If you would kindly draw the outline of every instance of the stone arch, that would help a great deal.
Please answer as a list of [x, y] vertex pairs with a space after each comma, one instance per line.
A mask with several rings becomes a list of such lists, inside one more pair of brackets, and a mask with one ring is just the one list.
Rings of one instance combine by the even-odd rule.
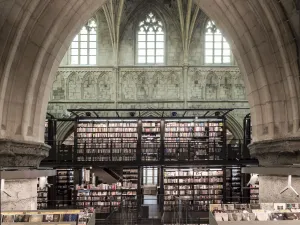
[[[0, 32], [3, 45], [0, 46], [2, 66], [0, 72], [1, 76], [0, 89], [0, 110], [1, 128], [0, 137], [7, 139], [43, 142], [44, 124], [47, 105], [53, 82], [54, 75], [72, 39], [82, 26], [103, 4], [106, 0], [66, 1], [37, 1], [25, 0], [23, 1], [5, 1], [1, 6]], [[286, 17], [279, 1], [263, 1], [253, 0], [245, 4], [244, 0], [228, 0], [224, 1], [212, 0], [195, 0], [200, 7], [218, 26], [231, 44], [231, 47], [244, 78], [251, 110], [251, 114], [253, 125], [253, 140], [258, 141], [299, 136], [299, 97], [300, 93], [299, 70], [297, 58], [297, 45]]]
[[205, 99], [208, 100], [217, 100], [218, 96], [219, 79], [217, 75], [214, 73], [212, 72], [208, 74], [206, 78], [205, 95]]

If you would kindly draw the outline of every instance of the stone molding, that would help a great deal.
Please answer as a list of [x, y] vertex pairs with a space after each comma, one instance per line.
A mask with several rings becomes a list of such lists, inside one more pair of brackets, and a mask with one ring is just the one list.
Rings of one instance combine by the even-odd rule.
[[272, 140], [267, 140], [251, 143], [253, 144], [248, 145], [251, 155], [259, 160], [259, 164], [263, 166], [285, 165], [300, 164], [300, 137], [290, 137], [288, 138], [283, 138]]
[[9, 139], [0, 139], [0, 166], [3, 167], [38, 167], [41, 161], [48, 156], [51, 147], [43, 143], [39, 143], [26, 141], [17, 141]]

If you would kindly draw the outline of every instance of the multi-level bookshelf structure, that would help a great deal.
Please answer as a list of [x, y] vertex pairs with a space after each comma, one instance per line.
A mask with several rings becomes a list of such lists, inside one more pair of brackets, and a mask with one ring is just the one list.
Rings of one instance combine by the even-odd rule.
[[209, 204], [218, 204], [223, 202], [223, 194], [224, 184], [223, 180], [224, 174], [222, 169], [190, 169], [166, 168], [164, 171], [164, 211], [171, 211], [176, 210], [176, 206], [180, 204], [184, 204], [190, 211], [208, 211], [209, 207]]
[[83, 120], [78, 122], [77, 127], [76, 134], [77, 160], [80, 161], [132, 161], [136, 160], [137, 138], [138, 138], [137, 125], [137, 121], [127, 121], [119, 122], [116, 120], [112, 121], [92, 120]]
[[181, 119], [163, 120], [165, 119], [139, 120], [102, 120], [90, 118], [92, 119], [86, 119], [78, 120], [75, 135], [75, 148], [77, 149], [76, 156], [78, 161], [89, 161], [93, 162], [98, 161], [135, 161], [139, 160], [144, 161], [160, 161], [163, 156], [165, 161], [190, 161], [213, 160], [219, 160], [224, 159], [225, 155], [223, 149], [225, 148], [226, 138], [224, 123], [224, 119]]
[[75, 187], [74, 182], [74, 170], [72, 169], [57, 169], [56, 185], [57, 201], [57, 207], [62, 208], [70, 206], [72, 203], [73, 205], [72, 191], [73, 191]]

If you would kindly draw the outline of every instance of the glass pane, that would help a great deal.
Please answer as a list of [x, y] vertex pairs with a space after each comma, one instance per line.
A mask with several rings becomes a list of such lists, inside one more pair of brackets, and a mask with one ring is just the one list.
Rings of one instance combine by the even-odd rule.
[[214, 48], [216, 48], [221, 49], [222, 47], [222, 42], [215, 42], [214, 44]]
[[143, 177], [143, 183], [146, 184], [146, 177]]
[[223, 63], [231, 63], [231, 58], [229, 57], [223, 57]]
[[96, 33], [96, 30], [95, 29], [91, 29], [89, 33], [93, 35], [97, 34]]
[[230, 49], [230, 47], [228, 43], [226, 42], [223, 43], [223, 48], [226, 49]]
[[157, 176], [158, 172], [156, 167], [154, 170], [154, 176], [158, 177]]
[[81, 35], [80, 38], [81, 41], [87, 41], [87, 35]]
[[156, 42], [147, 42], [147, 48], [155, 48], [155, 47], [154, 43]]
[[213, 42], [206, 42], [205, 44], [205, 48], [209, 48], [212, 49], [213, 47]]
[[89, 64], [91, 65], [95, 65], [96, 63], [96, 56], [89, 56]]
[[160, 56], [164, 55], [164, 50], [162, 49], [156, 49], [156, 55], [162, 55]]
[[214, 55], [213, 54], [213, 50], [211, 49], [206, 49], [205, 51], [205, 55], [210, 56]]
[[156, 63], [164, 63], [164, 57], [162, 56], [157, 56], [156, 59]]
[[80, 48], [87, 48], [87, 42], [80, 42]]
[[213, 63], [213, 57], [211, 56], [206, 56], [205, 59], [205, 63]]
[[155, 62], [154, 57], [155, 56], [150, 56], [148, 57], [147, 58], [147, 63], [154, 63]]
[[86, 64], [87, 64], [87, 56], [80, 56], [80, 64], [83, 64], [81, 65]]
[[164, 35], [156, 35], [156, 41], [160, 41], [163, 42], [164, 40]]
[[206, 33], [205, 40], [206, 41], [212, 42], [213, 40], [213, 35], [207, 34]]
[[72, 42], [71, 47], [72, 48], [78, 48], [78, 42]]
[[97, 41], [96, 36], [97, 35], [90, 35], [89, 40], [92, 41], [96, 42]]
[[148, 168], [147, 171], [147, 176], [153, 176], [153, 173], [152, 168]]
[[152, 184], [153, 182], [153, 178], [151, 177], [147, 177], [147, 184]]
[[150, 56], [154, 56], [154, 49], [147, 49], [147, 55]]
[[71, 64], [76, 65], [78, 64], [78, 56], [71, 56]]
[[156, 42], [156, 48], [162, 48], [160, 49], [164, 48], [164, 42]]
[[95, 56], [96, 54], [96, 49], [90, 49], [89, 51], [89, 55]]
[[216, 57], [214, 57], [214, 63], [222, 63], [222, 57], [218, 56]]
[[146, 41], [146, 36], [144, 35], [138, 35], [138, 41]]
[[146, 63], [146, 57], [142, 56], [138, 56], [138, 63]]
[[96, 48], [96, 42], [90, 42], [89, 44], [89, 48]]
[[214, 51], [214, 55], [217, 56], [221, 56], [222, 54], [222, 50], [220, 49], [215, 49]]
[[71, 49], [71, 55], [72, 55], [75, 56], [73, 55], [78, 55], [78, 49]]
[[82, 56], [87, 55], [88, 55], [87, 49], [80, 49], [80, 55], [84, 55]]
[[87, 34], [87, 30], [85, 26], [81, 29], [80, 33], [83, 34]]
[[143, 176], [146, 176], [146, 169], [144, 167], [143, 172]]
[[222, 35], [220, 34], [215, 34], [214, 41], [221, 42], [222, 40]]
[[138, 48], [146, 48], [146, 42], [138, 42]]
[[146, 53], [145, 49], [139, 49], [138, 51], [138, 55], [141, 56], [145, 56], [146, 54]]
[[78, 35], [76, 35], [73, 40], [74, 41], [78, 41]]
[[223, 50], [223, 55], [226, 56], [230, 56], [231, 54], [230, 50]]
[[155, 41], [155, 35], [147, 35], [147, 41], [150, 42], [151, 40], [151, 42]]

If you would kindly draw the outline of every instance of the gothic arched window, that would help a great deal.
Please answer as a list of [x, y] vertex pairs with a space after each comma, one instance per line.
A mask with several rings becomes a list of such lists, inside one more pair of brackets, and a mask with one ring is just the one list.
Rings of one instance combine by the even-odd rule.
[[71, 44], [70, 49], [70, 64], [73, 65], [96, 65], [97, 49], [97, 25], [95, 20], [94, 19], [90, 19], [86, 25], [82, 27], [82, 28], [79, 33], [75, 36]]
[[153, 13], [150, 12], [143, 21], [139, 22], [139, 28], [137, 34], [137, 60], [138, 64], [164, 64], [164, 49], [165, 41], [164, 34], [163, 23], [156, 18]]
[[206, 28], [205, 37], [205, 61], [204, 59], [205, 64], [231, 64], [232, 62], [232, 55], [229, 44], [228, 43], [222, 34], [213, 21], [208, 21]]

